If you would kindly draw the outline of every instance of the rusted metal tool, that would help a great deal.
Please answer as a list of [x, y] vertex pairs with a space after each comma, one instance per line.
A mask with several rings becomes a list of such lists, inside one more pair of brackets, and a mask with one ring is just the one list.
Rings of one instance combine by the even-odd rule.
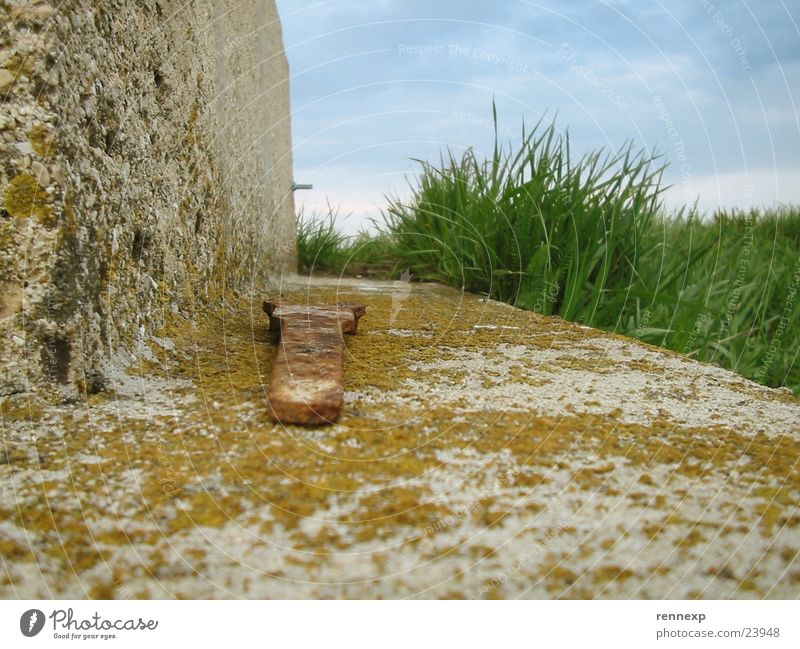
[[283, 424], [320, 425], [334, 422], [338, 419], [343, 401], [343, 334], [355, 334], [360, 319], [366, 311], [366, 306], [345, 304], [329, 306], [288, 305], [264, 301], [263, 307], [270, 319], [270, 330], [281, 332], [280, 348], [274, 364], [267, 396], [273, 419]]

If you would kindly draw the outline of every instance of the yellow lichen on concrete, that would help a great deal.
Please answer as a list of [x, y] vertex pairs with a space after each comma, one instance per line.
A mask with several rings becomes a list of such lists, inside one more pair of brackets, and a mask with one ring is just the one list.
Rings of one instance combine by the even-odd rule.
[[43, 225], [50, 226], [55, 225], [55, 211], [44, 188], [41, 187], [34, 176], [28, 173], [20, 173], [12, 178], [3, 195], [3, 205], [5, 209], [11, 216], [22, 219], [27, 218], [33, 218]]
[[[399, 296], [389, 285], [344, 283], [284, 286], [282, 300], [320, 304], [356, 302], [369, 306], [357, 335], [346, 338], [344, 413], [337, 425], [316, 429], [275, 425], [267, 417], [265, 391], [277, 343], [257, 300], [229, 299], [228, 306], [194, 322], [175, 315], [128, 366], [119, 388], [72, 410], [43, 408], [29, 420], [23, 403], [10, 402], [2, 408], [7, 459], [0, 472], [25, 507], [2, 506], [17, 534], [0, 548], [10, 565], [2, 589], [8, 594], [33, 595], [46, 586], [74, 596], [130, 596], [465, 597], [797, 596], [797, 584], [778, 579], [786, 570], [797, 569], [800, 434], [789, 423], [800, 411], [797, 402], [698, 364], [626, 340], [440, 288], [421, 286]], [[610, 404], [606, 383], [621, 376], [632, 381], [631, 396], [653, 392], [650, 376], [665, 396]], [[39, 556], [44, 582], [26, 583], [26, 561]], [[711, 395], [706, 381], [730, 383]], [[673, 402], [680, 393], [685, 414]], [[742, 400], [734, 413], [723, 408]], [[725, 418], [711, 419], [715, 406]], [[568, 401], [580, 389], [584, 399]]]
[[56, 153], [56, 149], [55, 138], [52, 132], [48, 126], [41, 124], [33, 127], [28, 134], [28, 138], [35, 153], [45, 158], [53, 157]]

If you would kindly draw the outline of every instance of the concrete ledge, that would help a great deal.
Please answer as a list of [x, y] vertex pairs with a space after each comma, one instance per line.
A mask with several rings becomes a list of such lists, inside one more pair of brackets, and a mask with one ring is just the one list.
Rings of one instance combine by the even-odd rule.
[[2, 551], [6, 573], [0, 573], [0, 597], [270, 597], [794, 598], [800, 595], [800, 469], [800, 401], [787, 392], [767, 389], [728, 372], [632, 341], [431, 285], [295, 279], [281, 287], [284, 300], [318, 303], [359, 302], [369, 307], [356, 336], [346, 338], [344, 413], [339, 424], [319, 430], [270, 424], [264, 400], [275, 348], [259, 301], [240, 303], [193, 322], [176, 318], [132, 358], [117, 359], [116, 393], [96, 395], [82, 408], [41, 407], [12, 398], [2, 404], [6, 460], [0, 467]]

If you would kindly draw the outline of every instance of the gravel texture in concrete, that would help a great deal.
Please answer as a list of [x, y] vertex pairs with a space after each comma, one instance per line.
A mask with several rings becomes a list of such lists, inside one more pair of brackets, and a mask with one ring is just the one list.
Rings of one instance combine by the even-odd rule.
[[69, 406], [46, 404], [24, 394], [6, 398], [2, 404], [3, 442], [0, 469], [0, 597], [376, 598], [796, 598], [800, 593], [800, 403], [792, 394], [755, 385], [732, 373], [622, 338], [432, 285], [293, 278], [281, 287], [282, 300], [313, 304], [358, 303], [368, 306], [356, 336], [346, 336], [343, 414], [338, 424], [315, 429], [270, 423], [264, 399], [276, 346], [259, 298], [230, 300], [227, 307], [193, 321], [177, 314], [157, 336], [143, 338], [134, 356], [115, 357], [107, 370], [114, 387]]

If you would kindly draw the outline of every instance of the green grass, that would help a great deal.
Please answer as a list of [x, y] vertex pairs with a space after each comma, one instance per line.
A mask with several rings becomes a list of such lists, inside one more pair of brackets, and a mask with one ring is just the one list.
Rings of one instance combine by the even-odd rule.
[[[800, 365], [797, 361], [800, 312], [797, 302], [800, 277], [800, 208], [787, 207], [766, 211], [716, 213], [708, 222], [660, 219], [661, 231], [652, 233], [662, 246], [661, 254], [641, 261], [642, 280], [633, 292], [638, 309], [626, 309], [613, 327], [623, 333], [732, 369], [749, 378], [774, 387], [785, 385], [800, 395]], [[682, 275], [679, 279], [663, 281], [657, 263]]]
[[637, 260], [653, 243], [646, 238], [658, 206], [662, 168], [657, 159], [627, 147], [613, 154], [600, 151], [572, 160], [568, 136], [559, 136], [554, 125], [539, 124], [524, 135], [518, 151], [506, 153], [497, 145], [492, 158], [481, 162], [470, 149], [459, 159], [449, 152], [438, 167], [422, 161], [422, 177], [409, 202], [391, 201], [385, 221], [386, 233], [395, 244], [394, 254], [419, 277], [449, 284], [528, 308], [597, 326], [615, 310], [618, 300], [608, 294], [609, 287], [625, 286], [634, 279]]
[[348, 240], [337, 232], [334, 215], [301, 228], [301, 264], [308, 271], [363, 273], [372, 267], [388, 273], [409, 269], [417, 279], [437, 281], [542, 313], [627, 335], [735, 370], [745, 376], [771, 386], [786, 385], [800, 395], [800, 365], [797, 361], [800, 315], [797, 292], [800, 285], [800, 209], [792, 207], [762, 211], [719, 213], [702, 219], [692, 207], [667, 215], [662, 204], [664, 162], [656, 155], [627, 146], [613, 152], [602, 150], [573, 158], [568, 135], [560, 135], [554, 124], [539, 123], [524, 134], [518, 147], [507, 151], [496, 142], [491, 158], [480, 160], [471, 149], [458, 156], [447, 150], [437, 165], [420, 160], [421, 172], [408, 200], [391, 199], [377, 238], [364, 235]]
[[301, 213], [298, 218], [297, 229], [297, 251], [299, 272], [308, 274], [343, 275], [341, 274], [387, 277], [394, 272], [397, 260], [392, 257], [392, 249], [388, 246], [385, 238], [375, 236], [362, 232], [354, 236], [348, 236], [342, 233], [337, 224], [339, 217], [338, 211], [329, 206], [328, 213], [324, 215], [313, 213], [307, 217]]
[[310, 274], [335, 272], [343, 268], [348, 258], [348, 238], [340, 232], [336, 224], [337, 212], [330, 210], [328, 216], [321, 216], [315, 213], [307, 218], [301, 213], [298, 219], [297, 230], [297, 245], [298, 267], [300, 272]]

